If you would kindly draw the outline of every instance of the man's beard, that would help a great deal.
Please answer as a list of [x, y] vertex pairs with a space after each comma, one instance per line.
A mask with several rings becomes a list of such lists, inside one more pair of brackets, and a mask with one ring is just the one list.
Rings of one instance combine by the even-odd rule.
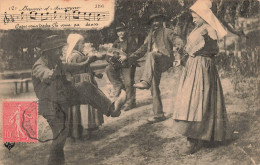
[[126, 36], [125, 38], [125, 34], [124, 36], [119, 36], [120, 41], [121, 40], [125, 40]]
[[162, 25], [153, 25], [152, 28], [153, 31], [158, 29], [162, 27]]

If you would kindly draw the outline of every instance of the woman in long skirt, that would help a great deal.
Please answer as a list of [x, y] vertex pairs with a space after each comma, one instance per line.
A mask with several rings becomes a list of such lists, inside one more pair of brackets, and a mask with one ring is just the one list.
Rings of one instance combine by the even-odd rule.
[[[74, 141], [77, 139], [82, 138], [83, 130], [87, 130], [87, 137], [90, 138], [90, 135], [91, 131], [95, 130], [104, 123], [103, 115], [96, 110], [96, 109], [89, 105], [77, 105], [69, 108], [68, 114], [69, 126], [69, 137]], [[65, 58], [66, 62], [71, 63], [78, 63], [85, 60], [84, 59], [88, 57], [82, 53], [84, 46], [84, 37], [78, 34], [70, 34], [68, 37], [67, 41], [68, 45]], [[92, 83], [96, 86], [98, 85], [97, 84], [94, 78], [94, 73], [89, 67], [85, 69], [84, 69], [76, 74], [73, 74], [67, 73], [67, 78], [72, 80], [75, 85], [83, 81], [87, 81]]]
[[224, 37], [227, 33], [219, 21], [211, 11], [211, 1], [199, 0], [191, 7], [193, 20], [196, 26], [187, 39], [187, 43], [185, 47], [185, 50], [189, 57], [180, 80], [177, 97], [176, 98], [173, 116], [175, 129], [183, 135], [187, 137], [187, 140], [191, 143], [185, 154], [192, 154], [199, 150], [203, 146], [203, 142], [217, 142], [226, 140], [230, 138], [230, 133], [228, 127], [228, 120], [224, 100], [223, 92], [219, 76], [215, 64], [214, 56], [218, 53], [218, 40]]

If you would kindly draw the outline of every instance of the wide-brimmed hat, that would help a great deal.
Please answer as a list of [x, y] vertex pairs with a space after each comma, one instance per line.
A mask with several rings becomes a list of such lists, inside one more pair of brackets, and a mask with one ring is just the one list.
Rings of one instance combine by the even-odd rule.
[[158, 14], [152, 14], [149, 18], [148, 24], [150, 24], [154, 21], [152, 20], [158, 19], [162, 19], [163, 21], [167, 20], [167, 16], [166, 16], [162, 14], [156, 13]]
[[216, 30], [217, 34], [219, 39], [223, 38], [227, 33], [226, 29], [224, 27], [218, 19], [214, 14], [211, 9], [212, 5], [212, 2], [209, 0], [197, 0], [190, 8], [192, 11], [196, 13], [209, 24], [212, 28]]
[[118, 32], [119, 31], [126, 30], [126, 25], [122, 22], [116, 26], [116, 31]]
[[66, 38], [65, 38], [61, 36], [56, 35], [52, 35], [44, 39], [41, 45], [41, 48], [42, 52], [43, 52], [54, 49], [62, 47], [66, 45]]

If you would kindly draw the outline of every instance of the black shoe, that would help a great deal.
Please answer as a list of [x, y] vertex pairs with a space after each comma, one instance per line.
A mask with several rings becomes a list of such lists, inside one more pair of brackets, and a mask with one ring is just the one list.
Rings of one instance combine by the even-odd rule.
[[111, 117], [119, 117], [121, 113], [121, 109], [124, 104], [125, 104], [126, 100], [126, 94], [124, 90], [122, 90], [121, 93], [114, 103], [114, 109], [111, 113], [111, 115], [110, 113]]
[[160, 122], [166, 120], [166, 117], [164, 116], [160, 116], [162, 117], [152, 117], [147, 119], [148, 122], [151, 123], [155, 123]]
[[92, 131], [90, 131], [88, 130], [86, 134], [83, 136], [81, 138], [82, 141], [86, 141], [91, 139], [91, 137]]
[[149, 89], [150, 87], [150, 85], [145, 81], [141, 81], [141, 82], [134, 84], [133, 87], [141, 89]]
[[200, 150], [203, 146], [203, 144], [201, 140], [195, 140], [197, 141], [191, 140], [193, 141], [189, 141], [190, 145], [183, 153], [183, 155], [188, 155], [193, 154]]

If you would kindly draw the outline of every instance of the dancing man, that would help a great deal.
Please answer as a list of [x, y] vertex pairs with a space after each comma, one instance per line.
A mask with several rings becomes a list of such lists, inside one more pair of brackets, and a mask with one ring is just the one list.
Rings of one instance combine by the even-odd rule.
[[[112, 96], [114, 97], [118, 97], [121, 91], [121, 89], [125, 89], [126, 91], [127, 100], [125, 104], [122, 109], [126, 111], [131, 109], [135, 107], [136, 105], [135, 93], [135, 88], [133, 87], [135, 74], [136, 66], [135, 64], [127, 65], [117, 65], [111, 64], [110, 60], [113, 60], [114, 56], [107, 58], [110, 63], [106, 68], [106, 73], [109, 80], [113, 86], [113, 91], [114, 89]], [[129, 55], [134, 52], [137, 48], [137, 43], [135, 39], [131, 36], [128, 36], [127, 31], [127, 30], [124, 24], [123, 24], [116, 27], [118, 38], [113, 44], [113, 48], [115, 48], [120, 50], [125, 53], [124, 54], [120, 56], [118, 60], [122, 60], [123, 61], [128, 58]]]
[[69, 72], [73, 73], [88, 67], [90, 63], [96, 60], [96, 56], [87, 57], [83, 62], [77, 63], [62, 63], [61, 59], [62, 55], [62, 48], [66, 43], [66, 39], [57, 35], [53, 35], [46, 38], [42, 44], [42, 55], [33, 66], [32, 71], [32, 76], [33, 84], [36, 95], [39, 100], [38, 105], [40, 114], [47, 119], [53, 133], [53, 142], [52, 142], [48, 164], [58, 165], [65, 163], [64, 153], [63, 149], [68, 133], [68, 129], [66, 120], [67, 114], [66, 109], [74, 105], [88, 104], [96, 108], [104, 115], [114, 117], [118, 117], [121, 113], [120, 109], [125, 102], [125, 94], [123, 91], [115, 102], [111, 102], [104, 94], [104, 93], [91, 83], [84, 81], [75, 86], [66, 79], [65, 73]]
[[177, 52], [181, 50], [183, 43], [181, 38], [174, 34], [173, 30], [164, 27], [162, 23], [166, 20], [166, 16], [159, 14], [154, 14], [150, 16], [149, 22], [151, 25], [151, 29], [143, 45], [135, 52], [128, 58], [128, 62], [131, 63], [142, 57], [146, 54], [146, 58], [144, 70], [142, 77], [139, 83], [135, 84], [134, 83], [134, 87], [142, 89], [149, 89], [151, 86], [151, 91], [153, 99], [153, 108], [154, 116], [147, 120], [152, 123], [162, 121], [166, 119], [164, 115], [159, 86], [162, 73], [166, 71], [173, 66], [174, 60], [180, 59], [180, 54]]

